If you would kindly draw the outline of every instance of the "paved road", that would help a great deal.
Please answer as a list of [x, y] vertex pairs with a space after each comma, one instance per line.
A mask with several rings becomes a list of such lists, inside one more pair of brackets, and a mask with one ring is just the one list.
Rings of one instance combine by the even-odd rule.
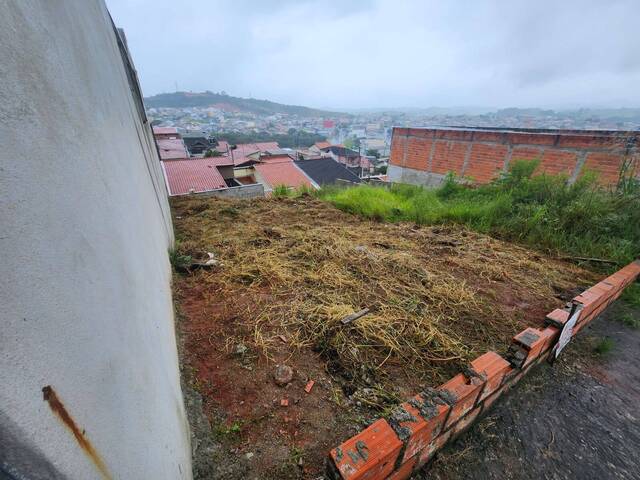
[[[418, 478], [431, 480], [436, 479], [640, 479], [640, 330], [633, 330], [620, 322], [621, 315], [630, 314], [640, 319], [640, 309], [631, 310], [619, 301], [575, 338], [553, 368], [545, 364], [525, 378], [462, 438], [439, 454], [438, 458]], [[605, 337], [610, 337], [615, 344], [608, 354], [597, 354], [593, 348]]]

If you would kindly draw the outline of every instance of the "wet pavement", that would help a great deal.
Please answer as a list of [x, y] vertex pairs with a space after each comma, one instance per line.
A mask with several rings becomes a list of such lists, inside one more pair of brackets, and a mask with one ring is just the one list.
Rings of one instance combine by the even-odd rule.
[[[640, 309], [631, 309], [620, 301], [582, 331], [571, 343], [554, 366], [542, 365], [525, 378], [503, 398], [465, 435], [441, 452], [431, 465], [415, 478], [423, 479], [640, 479], [640, 330], [630, 328], [619, 320], [629, 314], [640, 321]], [[610, 352], [599, 354], [595, 349], [605, 337], [612, 339]]]

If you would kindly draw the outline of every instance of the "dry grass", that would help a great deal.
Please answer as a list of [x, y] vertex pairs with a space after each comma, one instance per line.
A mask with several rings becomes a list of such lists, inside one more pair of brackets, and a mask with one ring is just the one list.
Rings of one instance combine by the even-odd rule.
[[[527, 249], [493, 239], [460, 227], [419, 227], [408, 224], [391, 225], [371, 222], [345, 214], [318, 200], [310, 198], [239, 201], [186, 198], [172, 201], [180, 253], [198, 258], [212, 251], [224, 265], [210, 271], [198, 271], [181, 278], [179, 284], [197, 290], [210, 310], [211, 322], [240, 324], [249, 341], [268, 358], [284, 336], [293, 349], [322, 351], [330, 371], [360, 383], [396, 382], [398, 372], [411, 372], [414, 379], [430, 383], [443, 379], [462, 364], [487, 349], [504, 349], [510, 336], [527, 324], [542, 320], [545, 312], [563, 302], [553, 296], [594, 280], [591, 274], [574, 266], [548, 259]], [[367, 307], [372, 312], [348, 325], [341, 324], [341, 318]]]

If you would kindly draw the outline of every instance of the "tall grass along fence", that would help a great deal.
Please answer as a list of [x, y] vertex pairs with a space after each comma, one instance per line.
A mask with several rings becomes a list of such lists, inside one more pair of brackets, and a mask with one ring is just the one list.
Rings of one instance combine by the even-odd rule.
[[623, 175], [616, 189], [606, 189], [598, 184], [594, 174], [587, 173], [571, 185], [563, 175], [534, 175], [537, 165], [537, 161], [515, 161], [505, 175], [488, 185], [473, 187], [461, 183], [452, 175], [437, 189], [397, 184], [390, 187], [363, 186], [347, 189], [331, 187], [323, 189], [317, 194], [342, 210], [375, 220], [392, 222], [407, 221], [425, 225], [449, 223], [463, 224], [475, 230], [508, 240], [527, 244], [555, 256], [564, 256], [612, 267], [621, 266], [640, 256], [640, 185], [635, 176]]

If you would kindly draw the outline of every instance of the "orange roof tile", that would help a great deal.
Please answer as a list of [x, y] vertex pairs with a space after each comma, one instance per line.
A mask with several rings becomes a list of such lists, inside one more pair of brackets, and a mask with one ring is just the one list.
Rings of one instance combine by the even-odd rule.
[[296, 188], [303, 186], [313, 186], [308, 177], [296, 166], [292, 160], [286, 160], [279, 162], [260, 163], [253, 166], [263, 181], [272, 188], [281, 185]]
[[223, 157], [216, 157], [212, 158], [188, 158], [161, 162], [170, 196], [209, 191], [228, 187], [216, 166], [230, 164], [230, 159]]

